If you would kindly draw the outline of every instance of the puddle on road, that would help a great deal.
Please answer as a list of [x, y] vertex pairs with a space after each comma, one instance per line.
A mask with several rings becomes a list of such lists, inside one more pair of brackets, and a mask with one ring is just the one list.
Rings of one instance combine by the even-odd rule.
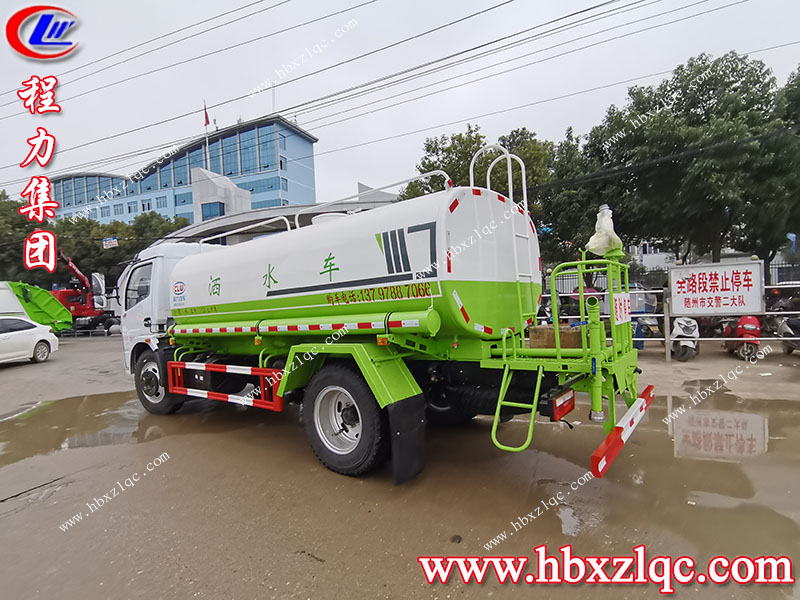
[[[144, 442], [170, 435], [198, 433], [223, 433], [232, 429], [263, 425], [269, 415], [273, 423], [281, 423], [296, 417], [296, 411], [288, 410], [285, 416], [214, 401], [202, 400], [187, 403], [178, 415], [159, 416], [146, 413], [134, 392], [125, 392], [67, 398], [63, 400], [45, 402], [18, 417], [0, 422], [0, 467], [34, 456], [75, 448]], [[247, 420], [238, 417], [245, 412], [249, 412]]]
[[[504, 453], [492, 447], [487, 419], [480, 418], [461, 428], [431, 428], [428, 433], [427, 468], [417, 480], [399, 488], [393, 487], [388, 466], [363, 480], [344, 478], [324, 471], [304, 483], [316, 493], [329, 484], [356, 498], [368, 492], [375, 506], [399, 501], [418, 507], [435, 523], [446, 522], [463, 542], [458, 551], [481, 553], [483, 544], [510, 526], [508, 522], [561, 493], [564, 501], [541, 510], [547, 514], [506, 545], [524, 553], [538, 543], [578, 543], [607, 553], [629, 553], [632, 546], [657, 540], [698, 558], [708, 555], [800, 555], [800, 412], [794, 402], [741, 399], [721, 389], [694, 407], [687, 397], [708, 381], [686, 382], [686, 397], [657, 397], [641, 424], [602, 480], [592, 480], [575, 490], [571, 485], [589, 470], [589, 457], [604, 437], [601, 427], [585, 418], [589, 402], [579, 397], [572, 430], [562, 423], [537, 422], [533, 448], [523, 453]], [[191, 401], [175, 416], [150, 415], [141, 408], [133, 392], [79, 397], [44, 404], [20, 418], [0, 423], [0, 467], [32, 456], [91, 446], [147, 442], [166, 436], [185, 435], [189, 449], [198, 442], [188, 434], [212, 434], [214, 440], [244, 440], [238, 445], [226, 445], [226, 455], [213, 458], [237, 466], [245, 479], [274, 455], [283, 457], [270, 463], [276, 483], [296, 480], [299, 471], [319, 467], [306, 445], [294, 406], [282, 414], [211, 401]], [[524, 437], [528, 424], [515, 420], [501, 426], [499, 437], [507, 444]], [[669, 427], [661, 420], [682, 405], [686, 412]], [[525, 538], [526, 547], [517, 546], [517, 538]], [[386, 513], [387, 527], [395, 517]]]

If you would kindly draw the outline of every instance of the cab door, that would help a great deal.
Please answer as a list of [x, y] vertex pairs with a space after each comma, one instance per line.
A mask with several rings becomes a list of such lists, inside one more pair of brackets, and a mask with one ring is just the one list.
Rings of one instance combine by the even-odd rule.
[[154, 265], [152, 261], [135, 266], [131, 271], [126, 281], [122, 294], [121, 301], [123, 308], [121, 327], [126, 349], [131, 346], [137, 338], [149, 336], [151, 332], [152, 310], [152, 278]]

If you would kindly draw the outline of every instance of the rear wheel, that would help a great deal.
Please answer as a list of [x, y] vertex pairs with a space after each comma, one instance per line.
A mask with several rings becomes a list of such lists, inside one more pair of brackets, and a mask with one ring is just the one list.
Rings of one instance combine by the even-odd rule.
[[35, 346], [31, 357], [31, 361], [35, 363], [40, 363], [44, 362], [48, 359], [51, 352], [49, 344], [45, 341], [39, 341]]
[[150, 350], [146, 350], [137, 359], [135, 367], [135, 387], [141, 403], [148, 412], [155, 414], [171, 414], [180, 409], [184, 401], [182, 396], [178, 396], [167, 393], [165, 386], [166, 381], [156, 353]]
[[306, 388], [303, 400], [304, 423], [308, 439], [316, 455], [327, 468], [338, 473], [353, 476], [361, 475], [379, 466], [388, 457], [389, 437], [386, 413], [382, 411], [363, 377], [352, 369], [342, 365], [328, 365], [319, 370]]

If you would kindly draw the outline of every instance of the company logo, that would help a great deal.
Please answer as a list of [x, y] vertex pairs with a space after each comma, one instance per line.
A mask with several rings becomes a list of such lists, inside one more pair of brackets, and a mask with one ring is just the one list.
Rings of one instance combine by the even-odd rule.
[[173, 291], [174, 295], [178, 295], [179, 296], [184, 294], [185, 290], [185, 286], [184, 282], [179, 281], [175, 283], [173, 287]]
[[77, 48], [78, 43], [65, 39], [77, 22], [75, 15], [64, 9], [47, 5], [37, 5], [25, 8], [12, 15], [6, 25], [6, 36], [11, 47], [20, 54], [29, 58], [44, 60], [61, 58]]

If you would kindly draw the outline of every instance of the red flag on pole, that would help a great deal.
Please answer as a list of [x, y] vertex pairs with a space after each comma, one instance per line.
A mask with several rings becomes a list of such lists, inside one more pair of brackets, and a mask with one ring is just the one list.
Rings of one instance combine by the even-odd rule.
[[204, 103], [204, 126], [208, 126], [210, 122], [209, 117], [207, 110], [205, 100]]

